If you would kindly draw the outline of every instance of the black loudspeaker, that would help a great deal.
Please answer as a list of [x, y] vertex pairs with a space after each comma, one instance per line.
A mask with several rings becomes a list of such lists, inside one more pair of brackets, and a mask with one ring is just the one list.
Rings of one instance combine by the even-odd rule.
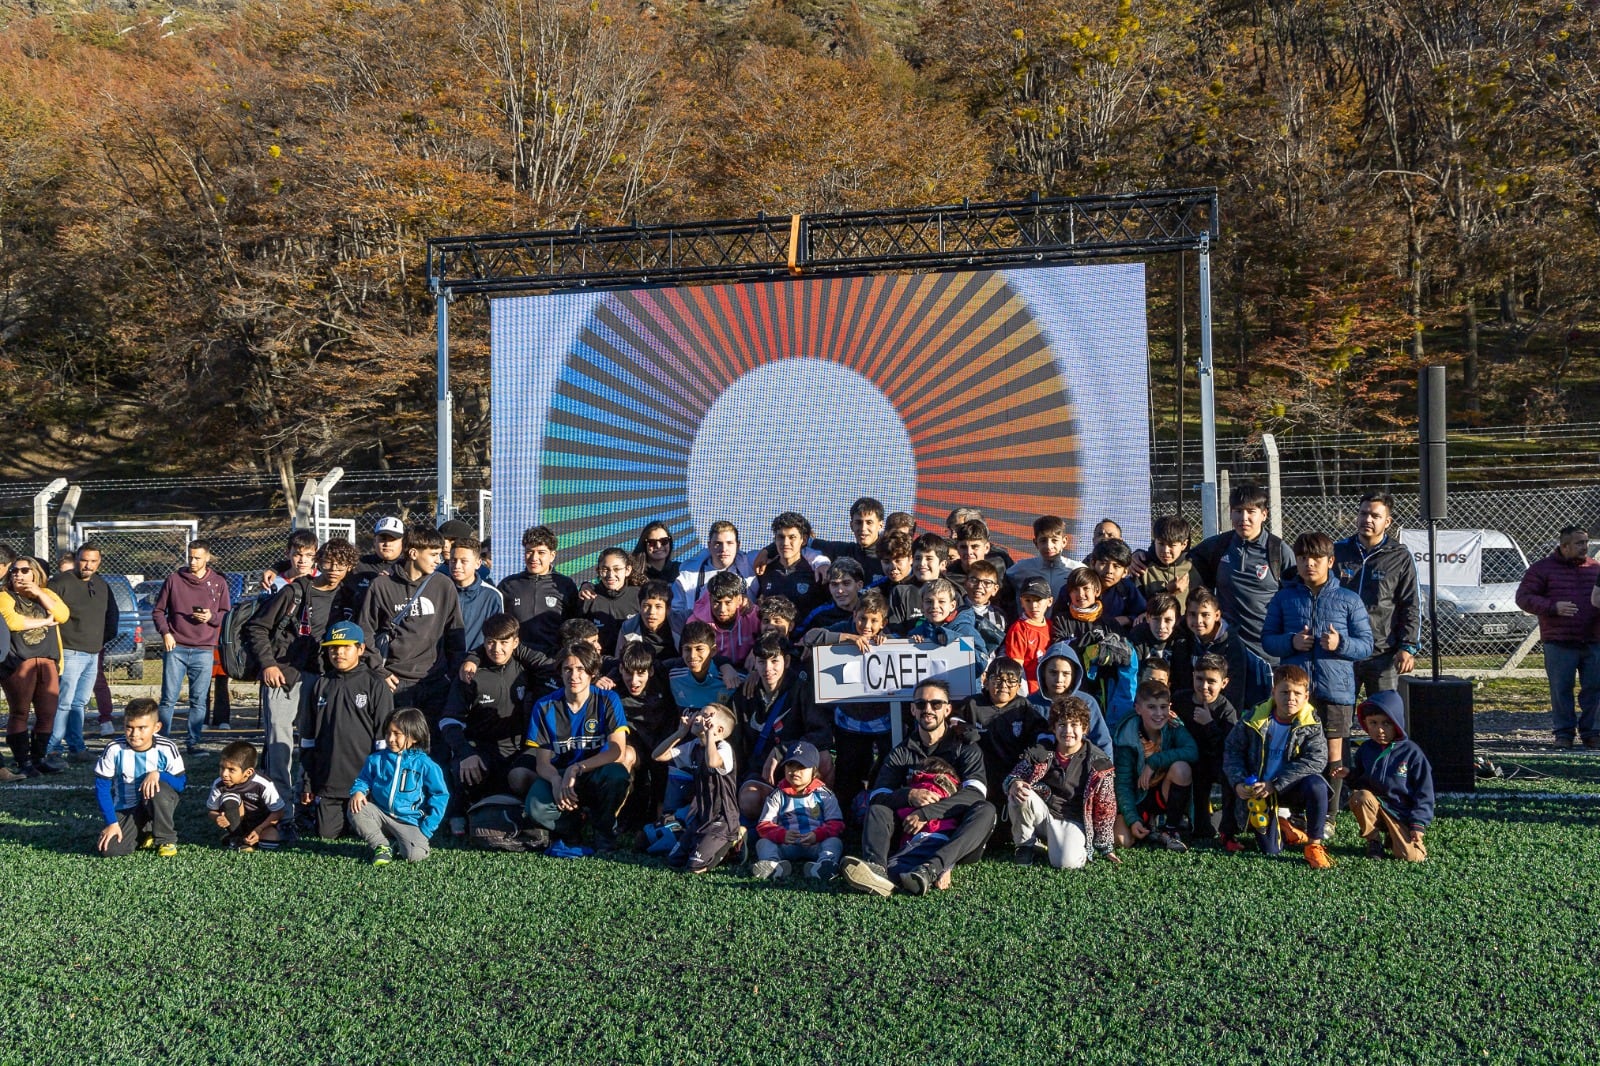
[[1454, 792], [1473, 791], [1475, 787], [1473, 697], [1472, 683], [1466, 679], [1447, 677], [1431, 680], [1406, 675], [1402, 680], [1400, 690], [1406, 704], [1410, 738], [1420, 746], [1431, 762], [1436, 790]]
[[1445, 366], [1434, 365], [1424, 368], [1419, 377], [1420, 493], [1423, 519], [1444, 520], [1447, 516], [1447, 491]]

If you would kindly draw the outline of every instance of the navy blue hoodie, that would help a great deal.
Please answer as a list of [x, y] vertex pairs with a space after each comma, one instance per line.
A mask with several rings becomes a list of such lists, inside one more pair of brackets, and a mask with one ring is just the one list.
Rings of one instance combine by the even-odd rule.
[[1394, 723], [1397, 737], [1385, 747], [1370, 739], [1357, 748], [1349, 765], [1348, 789], [1371, 791], [1384, 809], [1401, 824], [1425, 830], [1433, 820], [1435, 800], [1431, 765], [1420, 747], [1406, 736], [1406, 717], [1402, 699], [1397, 692], [1383, 690], [1358, 706], [1358, 715], [1363, 722], [1369, 713], [1382, 713]]

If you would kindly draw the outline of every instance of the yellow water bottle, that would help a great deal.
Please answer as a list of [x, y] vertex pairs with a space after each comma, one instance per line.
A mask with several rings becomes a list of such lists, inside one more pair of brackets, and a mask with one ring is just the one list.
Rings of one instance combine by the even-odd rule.
[[[1254, 831], [1262, 833], [1266, 832], [1270, 825], [1270, 802], [1269, 798], [1252, 796], [1247, 801], [1250, 825]], [[1247, 780], [1246, 785], [1253, 786], [1259, 783], [1259, 778], [1253, 776]]]

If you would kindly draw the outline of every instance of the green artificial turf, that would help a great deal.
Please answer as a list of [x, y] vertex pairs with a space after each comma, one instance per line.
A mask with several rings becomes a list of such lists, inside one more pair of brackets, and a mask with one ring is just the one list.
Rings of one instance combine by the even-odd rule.
[[929, 898], [876, 899], [798, 883], [773, 887], [722, 870], [696, 879], [629, 857], [564, 861], [463, 851], [447, 843], [423, 864], [371, 868], [357, 843], [313, 844], [286, 853], [231, 854], [209, 844], [198, 784], [184, 798], [180, 855], [103, 860], [86, 853], [99, 824], [83, 768], [70, 774], [85, 790], [0, 788], [0, 893], [5, 921], [0, 989], [0, 1062], [584, 1063], [1567, 1062], [1596, 1060], [1600, 962], [1600, 801], [1548, 794], [1592, 790], [1600, 762], [1577, 755], [1526, 759], [1553, 777], [1533, 785], [1495, 783], [1469, 798], [1443, 798], [1426, 866], [1362, 859], [1347, 815], [1332, 849], [1338, 868], [1314, 873], [1298, 859], [1137, 852], [1079, 873], [1015, 867], [1003, 855], [957, 871], [954, 890]]

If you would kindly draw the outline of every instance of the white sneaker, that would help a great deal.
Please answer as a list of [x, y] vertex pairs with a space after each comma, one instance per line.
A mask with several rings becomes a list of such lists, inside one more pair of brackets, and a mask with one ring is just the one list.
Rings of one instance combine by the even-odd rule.
[[772, 879], [779, 863], [769, 860], [759, 860], [752, 864], [751, 873], [754, 878], [763, 880]]
[[99, 728], [99, 733], [101, 737], [111, 736], [115, 734], [114, 724], [110, 721], [101, 721]]

